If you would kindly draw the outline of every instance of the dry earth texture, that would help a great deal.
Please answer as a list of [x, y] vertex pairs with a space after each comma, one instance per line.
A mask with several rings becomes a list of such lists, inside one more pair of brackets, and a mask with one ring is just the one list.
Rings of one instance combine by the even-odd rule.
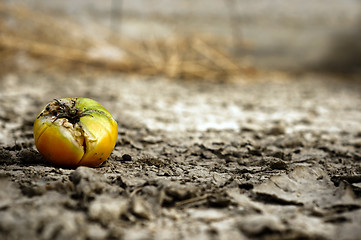
[[[284, 77], [271, 75], [264, 81], [253, 82], [219, 83], [181, 81], [125, 75], [107, 75], [90, 77], [17, 73], [2, 76], [0, 82], [0, 239], [242, 239], [361, 239], [361, 83], [329, 76], [309, 75]], [[110, 111], [119, 124], [118, 142], [110, 158], [99, 168], [62, 169], [48, 164], [35, 149], [32, 133], [32, 125], [36, 115], [45, 104], [55, 98], [75, 96], [89, 97], [98, 101]]]

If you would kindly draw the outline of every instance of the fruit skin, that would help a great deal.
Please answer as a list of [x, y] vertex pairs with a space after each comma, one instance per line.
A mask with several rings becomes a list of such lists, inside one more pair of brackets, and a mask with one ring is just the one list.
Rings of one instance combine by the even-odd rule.
[[39, 152], [50, 162], [57, 166], [68, 167], [86, 166], [93, 167], [100, 165], [108, 158], [115, 146], [118, 133], [118, 125], [107, 110], [97, 102], [88, 98], [62, 98], [64, 99], [55, 100], [46, 105], [38, 115], [34, 123], [33, 130], [34, 134], [35, 144]]

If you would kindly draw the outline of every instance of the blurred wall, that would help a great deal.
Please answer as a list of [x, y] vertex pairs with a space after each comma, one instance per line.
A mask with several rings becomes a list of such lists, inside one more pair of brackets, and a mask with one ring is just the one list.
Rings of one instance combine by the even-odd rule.
[[8, 0], [8, 2], [25, 4], [42, 11], [52, 12], [52, 14], [65, 13], [75, 18], [85, 26], [89, 26], [91, 22], [109, 28], [125, 37], [146, 39], [152, 37], [168, 37], [176, 34], [181, 35], [202, 33], [224, 38], [231, 42], [230, 52], [235, 56], [248, 59], [259, 67], [296, 70], [309, 69], [347, 70], [359, 70], [361, 33], [361, 0], [317, 0], [309, 1], [287, 0], [188, 0], [105, 0], [101, 1], [91, 0]]

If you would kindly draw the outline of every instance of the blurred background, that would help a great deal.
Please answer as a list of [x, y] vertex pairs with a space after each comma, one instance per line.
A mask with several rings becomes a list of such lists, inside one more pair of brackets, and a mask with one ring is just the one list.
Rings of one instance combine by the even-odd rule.
[[289, 72], [314, 71], [344, 73], [359, 73], [361, 69], [361, 0], [321, 0], [307, 1], [285, 0], [200, 0], [196, 1], [188, 0], [175, 1], [167, 0], [105, 0], [101, 1], [89, 0], [0, 0], [0, 74], [12, 71], [82, 71], [91, 69], [150, 75], [162, 75], [171, 78], [228, 80], [238, 76], [255, 76], [259, 71], [270, 70]]

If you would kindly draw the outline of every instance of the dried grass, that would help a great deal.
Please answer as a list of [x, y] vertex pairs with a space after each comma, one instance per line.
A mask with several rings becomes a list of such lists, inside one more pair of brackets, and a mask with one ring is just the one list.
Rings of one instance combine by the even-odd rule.
[[[256, 72], [253, 67], [240, 62], [228, 55], [224, 49], [224, 42], [207, 37], [195, 36], [184, 37], [180, 36], [164, 39], [151, 39], [134, 41], [121, 38], [113, 34], [105, 33], [106, 38], [99, 38], [89, 33], [73, 22], [65, 18], [56, 17], [37, 12], [27, 8], [0, 3], [0, 48], [1, 72], [32, 68], [32, 70], [56, 69], [62, 71], [81, 69], [82, 66], [89, 66], [103, 70], [108, 70], [147, 75], [164, 75], [171, 78], [226, 80], [239, 75], [250, 75]], [[109, 56], [109, 52], [118, 53], [113, 56]], [[19, 61], [21, 57], [26, 60]]]

